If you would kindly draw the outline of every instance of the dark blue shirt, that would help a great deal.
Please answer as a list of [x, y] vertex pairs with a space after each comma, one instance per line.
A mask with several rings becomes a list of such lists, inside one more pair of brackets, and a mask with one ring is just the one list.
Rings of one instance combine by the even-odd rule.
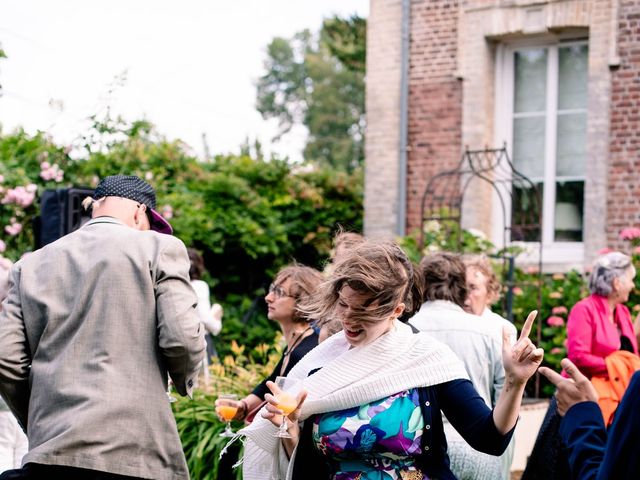
[[598, 404], [594, 402], [582, 402], [575, 405], [568, 410], [560, 425], [560, 434], [569, 451], [572, 479], [588, 480], [593, 479], [601, 480], [610, 479], [620, 480], [640, 478], [640, 443], [637, 436], [640, 431], [640, 371], [634, 374], [615, 414], [613, 423], [607, 435], [602, 414]]

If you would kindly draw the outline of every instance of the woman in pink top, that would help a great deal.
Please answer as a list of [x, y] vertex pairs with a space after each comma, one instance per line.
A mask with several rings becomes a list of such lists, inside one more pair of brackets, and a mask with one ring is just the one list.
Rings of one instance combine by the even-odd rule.
[[610, 252], [597, 259], [590, 277], [589, 284], [591, 295], [577, 303], [570, 311], [567, 326], [568, 357], [587, 377], [608, 375], [605, 360], [608, 355], [618, 350], [625, 350], [638, 354], [638, 346], [629, 310], [625, 305], [634, 286], [635, 269], [629, 257], [619, 252]]

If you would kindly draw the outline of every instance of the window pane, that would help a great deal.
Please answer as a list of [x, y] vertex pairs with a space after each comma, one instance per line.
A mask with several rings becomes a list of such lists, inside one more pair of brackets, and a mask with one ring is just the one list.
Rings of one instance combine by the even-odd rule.
[[554, 241], [564, 241], [581, 242], [583, 237], [584, 189], [584, 182], [580, 181], [576, 182], [558, 182], [556, 185], [556, 199], [554, 225]]
[[558, 115], [557, 122], [556, 174], [558, 176], [583, 176], [585, 173], [585, 168], [587, 152], [586, 148], [587, 140], [586, 132], [587, 124], [587, 113], [577, 113], [575, 114], [566, 114]]
[[511, 241], [541, 241], [541, 214], [540, 216], [543, 194], [543, 183], [538, 183], [534, 185], [538, 190], [532, 187], [528, 187], [521, 185], [513, 185], [512, 194]]
[[558, 90], [558, 107], [560, 110], [569, 109], [587, 108], [587, 91], [588, 69], [588, 49], [587, 45], [576, 45], [559, 48], [559, 67]]
[[545, 116], [536, 117], [518, 118], [514, 119], [513, 134], [513, 157], [514, 167], [522, 174], [532, 179], [541, 179], [544, 175], [545, 129]]
[[541, 112], [546, 110], [547, 49], [541, 48], [539, 49], [528, 49], [515, 52], [514, 66], [515, 70], [514, 103], [514, 113], [533, 112]]

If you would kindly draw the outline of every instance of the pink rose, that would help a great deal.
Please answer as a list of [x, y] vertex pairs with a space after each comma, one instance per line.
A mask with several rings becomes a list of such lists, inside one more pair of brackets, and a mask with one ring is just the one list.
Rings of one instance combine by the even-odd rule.
[[563, 318], [558, 316], [550, 316], [547, 320], [546, 322], [548, 326], [553, 327], [560, 327], [564, 326], [565, 322]]
[[519, 287], [514, 287], [513, 290], [512, 289], [514, 295], [519, 296], [523, 294], [523, 290]]
[[552, 308], [552, 314], [557, 315], [567, 314], [568, 313], [568, 309], [564, 306], [557, 306]]
[[550, 350], [550, 353], [555, 355], [564, 353], [563, 352], [563, 349], [559, 347], [555, 347]]

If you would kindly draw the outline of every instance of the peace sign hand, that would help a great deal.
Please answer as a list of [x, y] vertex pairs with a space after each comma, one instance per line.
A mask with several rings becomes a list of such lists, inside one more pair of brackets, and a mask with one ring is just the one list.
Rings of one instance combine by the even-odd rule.
[[530, 312], [523, 326], [520, 336], [514, 345], [511, 344], [508, 328], [503, 327], [502, 336], [502, 352], [506, 381], [516, 385], [523, 385], [536, 371], [543, 359], [544, 354], [544, 350], [535, 346], [532, 341], [528, 338], [532, 328], [533, 323], [537, 315], [537, 311]]

